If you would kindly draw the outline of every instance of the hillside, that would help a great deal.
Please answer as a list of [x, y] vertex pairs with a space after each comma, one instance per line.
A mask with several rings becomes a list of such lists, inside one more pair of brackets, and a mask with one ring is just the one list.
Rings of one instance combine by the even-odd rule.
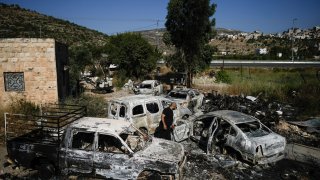
[[78, 44], [82, 42], [88, 42], [97, 45], [103, 44], [107, 40], [108, 36], [100, 32], [86, 28], [64, 20], [59, 19], [49, 16], [37, 13], [37, 12], [21, 8], [17, 5], [7, 5], [0, 2], [0, 38], [53, 38], [60, 42], [64, 43], [69, 45]]
[[[254, 53], [255, 47], [252, 45], [248, 44], [243, 40], [239, 40], [227, 41], [223, 39], [217, 39], [215, 38], [211, 40], [210, 45], [217, 47], [220, 51], [227, 51], [233, 53], [246, 54], [250, 54]], [[136, 33], [140, 33], [143, 37], [147, 39], [149, 43], [161, 50], [163, 52], [171, 53], [173, 49], [171, 49], [164, 44], [163, 39], [163, 34], [167, 31], [163, 28], [161, 29], [155, 29], [151, 30], [139, 31]], [[238, 30], [233, 30], [222, 28], [217, 28], [216, 30], [217, 34], [225, 33], [228, 34], [237, 34], [242, 32]]]

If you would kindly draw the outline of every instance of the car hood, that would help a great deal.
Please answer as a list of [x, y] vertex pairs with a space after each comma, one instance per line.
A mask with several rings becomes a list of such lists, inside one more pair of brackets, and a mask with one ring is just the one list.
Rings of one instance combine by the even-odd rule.
[[170, 99], [176, 102], [177, 103], [183, 103], [188, 101], [185, 99], [174, 98], [169, 96], [166, 96], [166, 98]]
[[264, 136], [258, 137], [254, 137], [248, 138], [252, 141], [257, 145], [254, 147], [261, 146], [265, 155], [277, 153], [285, 150], [286, 143], [286, 139], [282, 136], [279, 135], [275, 133], [271, 133], [269, 134]]
[[144, 88], [139, 88], [139, 91], [142, 92], [152, 92], [153, 90], [154, 89]]
[[159, 160], [166, 161], [174, 162], [178, 162], [182, 160], [184, 155], [184, 149], [182, 145], [178, 143], [157, 138], [153, 138], [152, 141], [153, 139], [152, 143], [143, 150], [137, 153], [138, 156], [143, 157], [149, 159]]

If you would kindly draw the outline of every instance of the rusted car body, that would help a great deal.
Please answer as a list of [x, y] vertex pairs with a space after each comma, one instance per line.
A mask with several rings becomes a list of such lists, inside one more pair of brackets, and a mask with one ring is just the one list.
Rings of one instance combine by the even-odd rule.
[[135, 94], [139, 94], [152, 95], [159, 95], [163, 93], [163, 86], [159, 81], [155, 80], [146, 80], [142, 82], [141, 82], [139, 86], [134, 88], [133, 90]]
[[[51, 179], [55, 173], [63, 179], [68, 176], [77, 176], [89, 178], [120, 179], [156, 178], [177, 179], [181, 179], [182, 169], [185, 163], [186, 159], [183, 146], [175, 142], [155, 138], [146, 135], [138, 131], [134, 132], [134, 127], [127, 121], [102, 118], [83, 117], [71, 123], [64, 128], [63, 134], [56, 136], [50, 136], [50, 133], [39, 128], [21, 136], [11, 139], [7, 141], [8, 156], [14, 164], [30, 168], [34, 168], [39, 170], [41, 179]], [[54, 144], [49, 142], [56, 142]]]
[[[226, 110], [220, 110], [207, 113], [199, 116], [189, 121], [179, 122], [182, 126], [190, 128], [190, 137], [200, 145], [207, 154], [215, 154], [220, 151], [220, 153], [228, 153], [244, 160], [249, 161], [255, 164], [262, 164], [275, 162], [284, 158], [284, 154], [286, 143], [286, 139], [270, 130], [257, 119], [251, 116], [236, 111]], [[187, 131], [182, 128], [180, 128], [175, 131]]]
[[168, 93], [166, 97], [175, 101], [182, 106], [188, 108], [193, 112], [197, 112], [201, 111], [200, 108], [202, 105], [204, 97], [204, 95], [197, 90], [196, 89], [186, 88], [175, 88]]
[[[168, 107], [173, 101], [164, 97], [147, 95], [135, 95], [131, 96], [123, 97], [111, 100], [108, 104], [108, 113], [107, 117], [113, 119], [122, 119], [130, 121], [136, 127], [150, 134], [153, 134], [158, 126], [161, 119], [161, 114], [164, 108]], [[189, 117], [193, 113], [187, 108], [182, 107], [177, 103], [177, 108], [174, 112], [174, 118], [177, 122], [180, 119]]]

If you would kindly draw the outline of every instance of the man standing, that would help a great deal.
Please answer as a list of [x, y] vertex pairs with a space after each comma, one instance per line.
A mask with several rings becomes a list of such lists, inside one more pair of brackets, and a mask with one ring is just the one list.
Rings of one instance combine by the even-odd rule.
[[177, 106], [175, 102], [172, 102], [169, 107], [165, 108], [162, 113], [161, 116], [161, 120], [159, 124], [158, 130], [156, 137], [162, 138], [164, 139], [171, 140], [171, 132], [172, 132], [174, 128], [173, 119], [173, 110], [175, 110]]

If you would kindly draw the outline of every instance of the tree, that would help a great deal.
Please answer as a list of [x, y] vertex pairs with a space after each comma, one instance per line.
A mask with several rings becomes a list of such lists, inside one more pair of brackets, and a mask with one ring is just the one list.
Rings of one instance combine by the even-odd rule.
[[168, 9], [167, 20], [165, 24], [169, 35], [165, 35], [167, 40], [169, 38], [171, 43], [176, 47], [177, 51], [182, 57], [184, 68], [186, 70], [188, 78], [187, 79], [187, 86], [191, 88], [192, 74], [197, 66], [202, 60], [202, 58], [199, 58], [202, 50], [211, 38], [212, 32], [212, 28], [215, 24], [215, 20], [213, 17], [210, 21], [210, 17], [215, 13], [216, 4], [210, 4], [210, 0], [170, 0], [167, 9]]
[[87, 46], [71, 46], [69, 49], [70, 69], [69, 71], [70, 75], [70, 81], [72, 89], [74, 89], [74, 92], [72, 93], [78, 94], [80, 77], [81, 72], [85, 72], [84, 71], [86, 67], [93, 64], [92, 59], [92, 54]]
[[126, 77], [130, 78], [135, 77], [133, 78], [139, 79], [144, 77], [149, 74], [153, 70], [155, 69], [157, 60], [158, 60], [160, 54], [139, 34], [133, 33], [125, 33], [123, 34], [119, 34], [115, 36], [110, 37], [110, 41], [106, 46], [106, 51], [110, 60], [113, 64], [117, 64], [120, 71], [123, 72]]
[[78, 80], [81, 72], [85, 72], [84, 71], [87, 65], [92, 65], [92, 54], [87, 46], [73, 46], [69, 48], [69, 53], [71, 69], [71, 73], [73, 74], [75, 79]]

